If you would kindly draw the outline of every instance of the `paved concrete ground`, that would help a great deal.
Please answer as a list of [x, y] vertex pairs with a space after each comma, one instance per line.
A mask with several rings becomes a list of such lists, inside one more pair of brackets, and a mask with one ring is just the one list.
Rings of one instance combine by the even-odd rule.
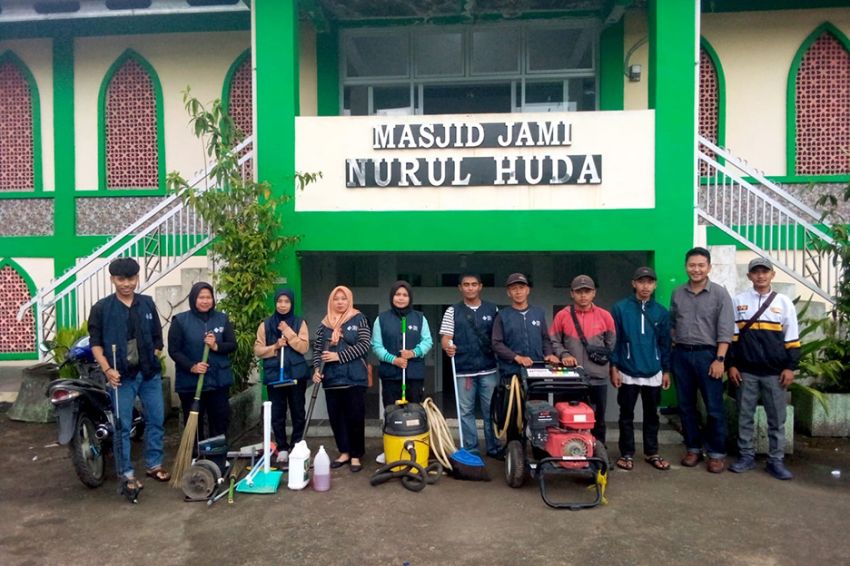
[[[460, 482], [447, 478], [417, 494], [404, 490], [398, 482], [373, 488], [367, 480], [377, 465], [368, 462], [365, 471], [353, 475], [346, 467], [333, 472], [333, 486], [329, 493], [280, 491], [273, 495], [238, 495], [235, 505], [184, 503], [180, 492], [148, 480], [139, 505], [132, 506], [116, 495], [114, 479], [95, 491], [84, 487], [73, 474], [67, 449], [54, 446], [54, 426], [11, 422], [0, 413], [0, 563], [4, 565], [77, 564], [258, 564], [262, 563], [351, 564], [572, 564], [590, 560], [597, 564], [847, 564], [850, 547], [847, 531], [850, 506], [850, 440], [801, 440], [789, 466], [797, 476], [792, 482], [778, 482], [760, 469], [744, 475], [709, 475], [704, 468], [657, 472], [639, 460], [633, 472], [612, 471], [608, 506], [577, 512], [547, 509], [534, 485], [512, 490], [502, 482], [502, 462], [487, 461], [494, 481], [487, 483]], [[171, 458], [179, 442], [172, 419], [166, 446]], [[333, 458], [332, 440], [315, 438], [308, 442], [315, 451], [323, 442]], [[677, 446], [663, 446], [663, 453], [674, 461], [680, 453]], [[578, 494], [581, 486], [562, 485], [560, 494]], [[368, 449], [374, 457], [380, 442], [370, 439]], [[831, 477], [833, 468], [844, 472], [839, 480]]]

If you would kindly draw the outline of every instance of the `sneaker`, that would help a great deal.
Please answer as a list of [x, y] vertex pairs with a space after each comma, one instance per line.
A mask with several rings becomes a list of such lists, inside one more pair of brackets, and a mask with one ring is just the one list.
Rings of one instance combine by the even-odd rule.
[[751, 456], [745, 455], [738, 458], [738, 460], [729, 466], [729, 471], [736, 473], [743, 473], [750, 470], [754, 469], [756, 466], [755, 459]]
[[778, 460], [776, 461], [769, 461], [766, 466], [766, 471], [775, 478], [781, 480], [790, 480], [793, 478], [793, 474], [786, 468], [783, 461]]
[[379, 464], [383, 464], [382, 465], [386, 463], [386, 458], [385, 453], [381, 452], [383, 453], [379, 454], [376, 458], [376, 462]]
[[288, 470], [289, 451], [285, 450], [279, 450], [276, 461], [277, 466], [282, 470]]

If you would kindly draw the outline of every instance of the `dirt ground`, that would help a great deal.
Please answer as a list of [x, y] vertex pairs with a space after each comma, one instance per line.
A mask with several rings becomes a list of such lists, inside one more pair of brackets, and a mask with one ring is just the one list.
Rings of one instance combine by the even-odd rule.
[[[553, 510], [545, 506], [534, 483], [511, 490], [503, 481], [503, 463], [487, 460], [493, 482], [461, 482], [446, 477], [417, 494], [406, 490], [397, 481], [373, 488], [369, 483], [380, 439], [369, 439], [367, 465], [358, 475], [345, 467], [334, 471], [331, 492], [281, 490], [273, 495], [239, 495], [232, 506], [223, 500], [209, 508], [203, 503], [183, 503], [181, 492], [148, 479], [138, 505], [130, 505], [116, 494], [114, 479], [97, 489], [86, 488], [74, 477], [67, 448], [55, 446], [55, 426], [12, 422], [0, 413], [0, 564], [7, 565], [76, 564], [336, 564], [570, 564], [588, 561], [598, 564], [845, 564], [850, 551], [847, 532], [850, 503], [850, 440], [797, 439], [797, 453], [787, 461], [796, 478], [789, 482], [778, 482], [759, 469], [743, 475], [709, 475], [704, 468], [679, 468], [680, 446], [662, 445], [662, 453], [675, 463], [670, 472], [659, 472], [638, 460], [634, 472], [611, 471], [607, 505], [584, 511]], [[581, 485], [563, 481], [554, 492], [559, 497], [588, 497]], [[179, 442], [172, 419], [166, 453], [172, 457]], [[313, 438], [308, 443], [315, 452], [322, 443], [335, 458], [332, 439]], [[836, 468], [843, 473], [838, 480], [831, 475]]]

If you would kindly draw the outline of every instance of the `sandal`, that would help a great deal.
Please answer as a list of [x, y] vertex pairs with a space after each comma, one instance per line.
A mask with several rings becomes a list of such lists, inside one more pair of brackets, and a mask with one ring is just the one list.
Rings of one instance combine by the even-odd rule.
[[130, 478], [125, 480], [124, 484], [127, 490], [134, 491], [140, 491], [143, 487], [142, 482], [134, 478]]
[[168, 482], [171, 478], [171, 474], [162, 467], [158, 467], [156, 468], [147, 470], [146, 475], [160, 482]]
[[621, 456], [616, 462], [616, 466], [622, 470], [631, 471], [634, 465], [633, 457], [629, 456]]
[[646, 456], [644, 460], [658, 470], [665, 471], [670, 469], [670, 464], [666, 461], [659, 455], [655, 454], [657, 455]]

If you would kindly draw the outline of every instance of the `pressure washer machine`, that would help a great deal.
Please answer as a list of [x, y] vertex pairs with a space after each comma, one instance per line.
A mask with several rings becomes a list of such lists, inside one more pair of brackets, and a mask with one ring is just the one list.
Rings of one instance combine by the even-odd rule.
[[[510, 382], [503, 384], [494, 399], [492, 414], [496, 434], [505, 444], [505, 481], [511, 487], [520, 488], [529, 476], [537, 479], [542, 499], [549, 506], [555, 508], [580, 509], [594, 507], [604, 502], [609, 464], [606, 448], [590, 434], [595, 422], [593, 409], [587, 404], [590, 392], [589, 378], [582, 367], [571, 368], [539, 362], [528, 368], [522, 368], [521, 376], [513, 376]], [[591, 483], [590, 488], [595, 490], [595, 497], [588, 502], [558, 501], [553, 499], [547, 486], [547, 478], [564, 475], [575, 476]]]

